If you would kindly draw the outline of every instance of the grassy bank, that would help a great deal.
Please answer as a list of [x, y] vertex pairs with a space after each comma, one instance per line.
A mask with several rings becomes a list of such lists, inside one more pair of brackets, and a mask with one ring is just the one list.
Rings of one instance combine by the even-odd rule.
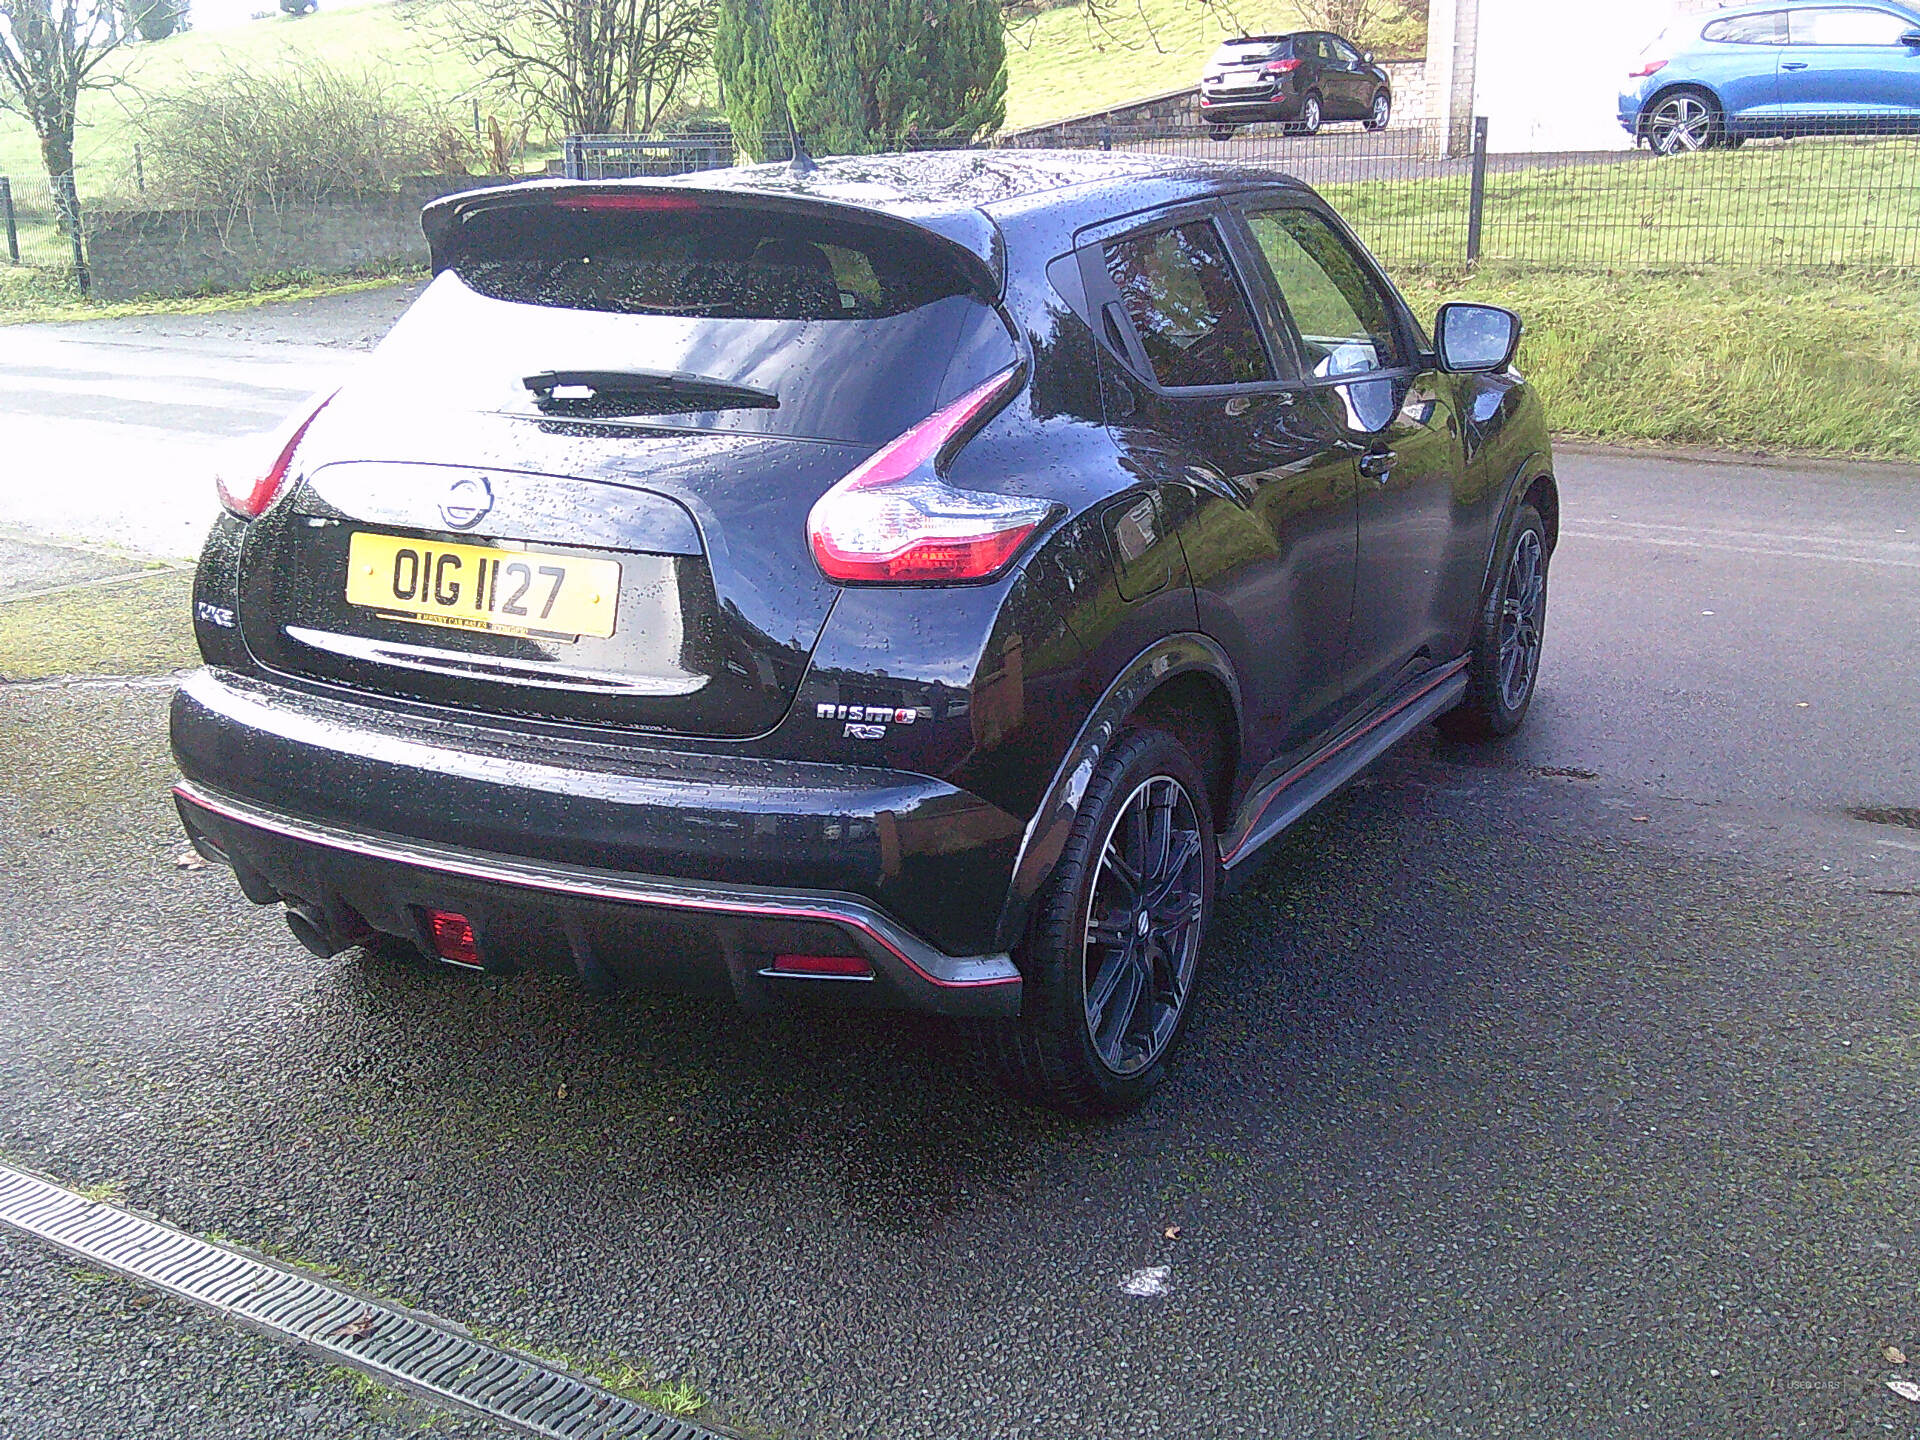
[[1912, 274], [1820, 274], [1757, 272], [1569, 274], [1488, 269], [1468, 278], [1421, 271], [1399, 274], [1410, 301], [1426, 316], [1447, 299], [1471, 299], [1506, 305], [1523, 315], [1527, 326], [1520, 364], [1542, 393], [1555, 431], [1601, 441], [1852, 456], [1920, 461], [1920, 309]]

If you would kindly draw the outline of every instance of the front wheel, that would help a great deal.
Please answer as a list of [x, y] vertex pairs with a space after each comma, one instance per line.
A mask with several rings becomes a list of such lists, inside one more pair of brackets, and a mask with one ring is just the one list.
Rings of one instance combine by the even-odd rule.
[[1039, 899], [1020, 959], [1024, 980], [1022, 1015], [1016, 1020], [983, 1023], [974, 1030], [981, 1057], [1003, 1085], [1034, 1103], [1081, 1116], [1122, 1114], [1139, 1106], [1158, 1083], [1184, 1030], [1200, 969], [1200, 946], [1213, 903], [1218, 861], [1210, 804], [1201, 772], [1181, 744], [1165, 731], [1138, 728], [1119, 739], [1093, 774], [1056, 869]]
[[1440, 729], [1451, 738], [1467, 740], [1498, 738], [1513, 734], [1523, 723], [1534, 693], [1544, 638], [1549, 552], [1543, 520], [1534, 506], [1524, 503], [1516, 516], [1497, 582], [1477, 624], [1470, 653], [1467, 694], [1458, 707], [1439, 718]]
[[1369, 117], [1364, 123], [1364, 129], [1375, 132], [1385, 131], [1391, 122], [1392, 104], [1390, 93], [1382, 90], [1376, 94], [1373, 100]]

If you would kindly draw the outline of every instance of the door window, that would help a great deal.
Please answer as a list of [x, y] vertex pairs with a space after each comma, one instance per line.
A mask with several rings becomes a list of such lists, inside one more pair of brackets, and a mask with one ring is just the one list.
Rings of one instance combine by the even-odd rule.
[[1358, 65], [1362, 62], [1358, 51], [1346, 42], [1336, 38], [1331, 43], [1331, 49], [1335, 59], [1342, 63], [1350, 65]]
[[1900, 37], [1915, 27], [1910, 21], [1883, 11], [1854, 8], [1795, 10], [1790, 14], [1790, 35], [1793, 44], [1843, 46], [1894, 46], [1900, 44]]
[[1217, 228], [1210, 221], [1195, 221], [1176, 227], [1108, 242], [1103, 247], [1106, 270], [1137, 333], [1160, 386], [1172, 388], [1253, 383], [1273, 379], [1271, 365], [1246, 298]]
[[1717, 20], [1707, 25], [1702, 32], [1702, 39], [1711, 42], [1746, 44], [1786, 44], [1788, 36], [1786, 11], [1776, 11]]
[[1388, 301], [1351, 249], [1323, 218], [1309, 210], [1289, 208], [1252, 213], [1247, 219], [1296, 328], [1309, 375], [1323, 379], [1352, 377], [1401, 367], [1407, 362]]

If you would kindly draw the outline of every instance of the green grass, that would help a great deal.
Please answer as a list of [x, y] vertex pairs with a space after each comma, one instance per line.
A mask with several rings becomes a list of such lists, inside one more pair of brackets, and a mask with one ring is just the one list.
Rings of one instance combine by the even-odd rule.
[[191, 623], [191, 573], [177, 569], [157, 569], [151, 577], [110, 584], [69, 588], [36, 598], [0, 602], [0, 681], [20, 682], [69, 675], [160, 675], [199, 664]]
[[1920, 311], [1911, 274], [1738, 272], [1567, 274], [1490, 268], [1470, 277], [1416, 272], [1400, 276], [1410, 302], [1428, 317], [1444, 299], [1475, 299], [1509, 306], [1527, 322], [1519, 365], [1541, 392], [1555, 432], [1608, 442], [1920, 461]]
[[10, 324], [116, 318], [121, 316], [167, 314], [186, 315], [219, 313], [252, 308], [269, 302], [301, 300], [386, 287], [400, 281], [424, 277], [424, 270], [384, 269], [365, 274], [338, 276], [259, 277], [250, 288], [183, 297], [136, 300], [102, 304], [82, 298], [65, 270], [0, 267], [0, 327]]
[[[1920, 143], [1905, 138], [1873, 141], [1813, 140], [1749, 145], [1741, 150], [1659, 160], [1627, 157], [1616, 163], [1491, 173], [1486, 182], [1482, 259], [1551, 267], [1597, 269], [1667, 265], [1852, 266], [1874, 268], [1920, 264]], [[1454, 263], [1465, 258], [1467, 181], [1462, 173], [1441, 178], [1322, 184], [1318, 186], [1384, 259], [1413, 264]]]

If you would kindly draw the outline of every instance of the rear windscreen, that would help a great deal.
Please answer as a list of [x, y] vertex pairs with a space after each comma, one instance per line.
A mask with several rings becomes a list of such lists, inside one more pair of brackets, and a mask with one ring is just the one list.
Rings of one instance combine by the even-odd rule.
[[752, 209], [572, 210], [549, 204], [506, 205], [470, 218], [445, 244], [446, 267], [376, 351], [366, 394], [386, 393], [399, 403], [479, 410], [565, 425], [660, 425], [881, 444], [1017, 360], [1015, 342], [995, 307], [975, 295], [937, 237], [886, 227]]
[[1285, 58], [1290, 49], [1290, 38], [1277, 41], [1269, 40], [1226, 42], [1216, 51], [1211, 63], [1218, 65], [1247, 64]]
[[585, 196], [551, 205], [515, 205], [479, 212], [461, 226], [451, 267], [477, 293], [507, 301], [603, 312], [741, 319], [830, 320], [892, 317], [967, 291], [963, 276], [924, 240], [883, 228], [779, 213], [702, 206], [671, 197], [646, 197], [647, 209], [585, 208], [600, 202], [612, 207], [624, 196]]

